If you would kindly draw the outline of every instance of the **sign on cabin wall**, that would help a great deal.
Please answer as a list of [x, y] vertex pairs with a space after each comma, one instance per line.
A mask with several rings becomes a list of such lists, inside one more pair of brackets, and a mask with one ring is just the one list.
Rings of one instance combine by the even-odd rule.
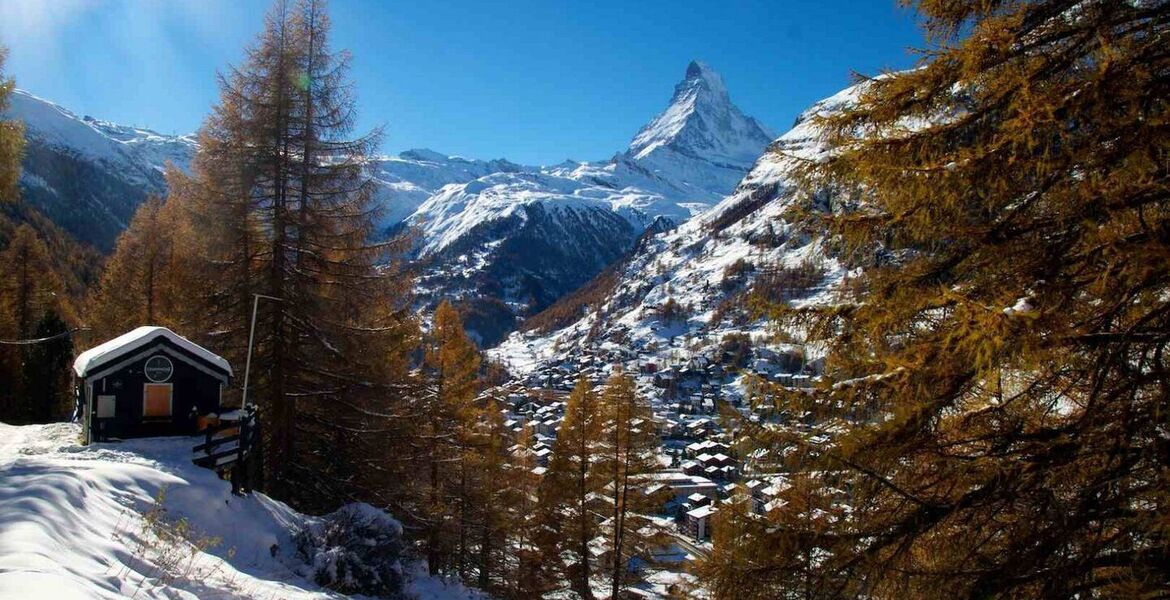
[[144, 367], [144, 373], [147, 379], [153, 382], [165, 382], [169, 380], [173, 373], [173, 365], [168, 357], [160, 355], [155, 355], [146, 360]]
[[96, 418], [112, 418], [115, 416], [116, 396], [112, 395], [99, 395], [97, 398], [97, 405]]

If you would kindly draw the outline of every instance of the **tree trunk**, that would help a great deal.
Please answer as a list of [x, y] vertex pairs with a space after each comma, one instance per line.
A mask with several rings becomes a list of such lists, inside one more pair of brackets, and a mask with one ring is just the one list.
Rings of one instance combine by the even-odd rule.
[[588, 535], [588, 520], [591, 518], [587, 510], [587, 477], [588, 463], [586, 458], [587, 444], [584, 436], [581, 436], [580, 450], [580, 460], [578, 486], [578, 512], [579, 538], [578, 543], [579, 561], [579, 570], [578, 593], [586, 600], [592, 600], [593, 596], [590, 585], [590, 561], [588, 547], [589, 540]]

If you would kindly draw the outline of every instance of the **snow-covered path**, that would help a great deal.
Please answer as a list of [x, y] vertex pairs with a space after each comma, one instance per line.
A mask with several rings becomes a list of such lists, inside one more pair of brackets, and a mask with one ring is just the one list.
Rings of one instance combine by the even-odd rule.
[[0, 422], [0, 466], [19, 457], [23, 449], [31, 447], [30, 434], [36, 434], [43, 439], [48, 432], [44, 428], [15, 427]]
[[[320, 588], [303, 576], [307, 567], [296, 554], [292, 535], [315, 518], [301, 514], [259, 492], [243, 498], [230, 495], [230, 485], [190, 461], [195, 438], [171, 437], [79, 446], [77, 426], [68, 423], [14, 427], [0, 422], [0, 599], [183, 598], [269, 598], [318, 599], [343, 597]], [[472, 597], [468, 590], [424, 577], [408, 582], [407, 594], [431, 600]], [[188, 544], [156, 544], [158, 530], [148, 523], [155, 515], [172, 524], [186, 518], [191, 530], [183, 538], [194, 540], [200, 549]], [[162, 504], [155, 502], [166, 490]]]
[[[78, 429], [70, 424], [14, 427], [0, 423], [0, 598], [224, 598], [269, 596], [289, 598], [332, 597], [293, 572], [291, 535], [306, 517], [260, 494], [245, 499], [231, 496], [230, 487], [211, 472], [190, 464], [190, 438], [163, 438], [85, 447], [77, 445]], [[200, 549], [151, 547], [155, 535], [143, 517], [165, 487], [166, 499], [162, 506], [165, 520], [187, 518], [194, 527], [193, 538], [221, 538], [220, 543]], [[269, 550], [274, 543], [282, 550], [274, 557]], [[186, 552], [180, 560], [174, 552]]]
[[10, 426], [0, 423], [0, 464], [4, 464], [13, 458], [17, 454], [17, 450], [23, 445], [23, 441], [27, 436], [18, 428]]

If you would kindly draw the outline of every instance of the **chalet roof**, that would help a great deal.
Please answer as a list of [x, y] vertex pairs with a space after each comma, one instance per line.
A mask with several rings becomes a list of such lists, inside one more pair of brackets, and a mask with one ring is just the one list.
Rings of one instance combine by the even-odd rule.
[[74, 371], [81, 378], [95, 369], [161, 338], [219, 368], [231, 376], [232, 372], [231, 366], [226, 360], [164, 327], [154, 326], [142, 326], [79, 354], [74, 363]]
[[643, 491], [645, 495], [650, 495], [654, 493], [667, 488], [666, 484], [660, 483], [655, 483], [645, 487]]
[[717, 511], [716, 507], [710, 505], [706, 505], [689, 511], [685, 514], [689, 517], [695, 519], [700, 519], [708, 517]]

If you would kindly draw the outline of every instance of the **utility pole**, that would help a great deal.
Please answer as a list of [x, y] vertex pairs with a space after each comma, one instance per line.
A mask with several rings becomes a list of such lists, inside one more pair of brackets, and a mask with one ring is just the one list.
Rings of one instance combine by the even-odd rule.
[[277, 297], [260, 294], [254, 294], [254, 300], [250, 328], [243, 387], [241, 408], [246, 408], [248, 405], [248, 387], [250, 371], [250, 365], [254, 340], [255, 327], [258, 304], [260, 299], [264, 299], [282, 302], [285, 300]]

